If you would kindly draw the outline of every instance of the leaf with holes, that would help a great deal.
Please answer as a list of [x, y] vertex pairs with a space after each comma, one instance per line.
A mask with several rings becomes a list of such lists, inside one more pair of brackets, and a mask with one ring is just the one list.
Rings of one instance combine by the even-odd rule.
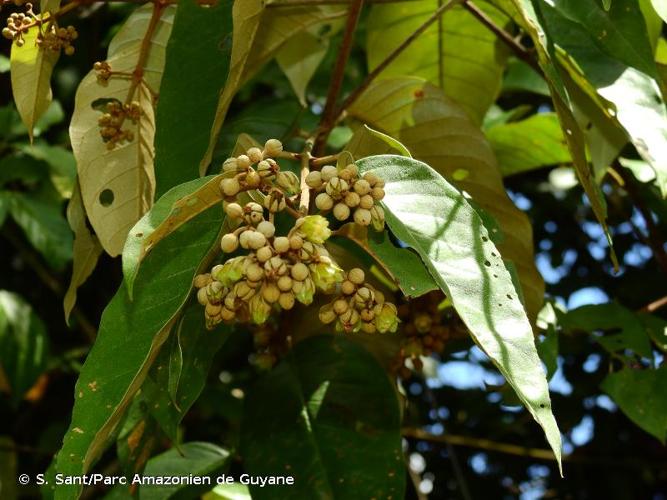
[[365, 158], [357, 163], [361, 172], [373, 172], [386, 182], [386, 195], [381, 204], [385, 207], [387, 225], [398, 238], [418, 253], [438, 285], [450, 300], [476, 342], [495, 364], [535, 419], [543, 428], [560, 467], [561, 451], [560, 433], [552, 413], [546, 377], [537, 353], [531, 325], [500, 253], [491, 240], [482, 220], [463, 195], [425, 163], [399, 156], [384, 155]]
[[232, 14], [234, 26], [230, 67], [228, 78], [219, 99], [215, 118], [211, 132], [208, 149], [200, 165], [200, 174], [205, 173], [210, 163], [230, 104], [238, 89], [263, 67], [290, 38], [319, 25], [323, 25], [343, 17], [347, 11], [346, 5], [321, 6], [282, 6], [278, 8], [267, 8], [264, 1], [260, 0], [235, 1]]
[[[120, 254], [129, 230], [152, 205], [155, 187], [153, 160], [154, 156], [153, 142], [155, 130], [153, 94], [159, 91], [165, 58], [165, 46], [171, 30], [175, 7], [169, 6], [164, 9], [148, 44], [148, 57], [144, 66], [143, 79], [134, 87], [132, 79], [111, 76], [106, 86], [98, 83], [95, 71], [91, 71], [79, 85], [70, 130], [72, 146], [77, 162], [81, 192], [86, 212], [103, 248], [112, 256]], [[110, 43], [107, 60], [113, 71], [132, 73], [139, 60], [142, 44], [153, 13], [153, 4], [136, 9]], [[135, 139], [108, 149], [100, 134], [99, 119], [103, 114], [96, 108], [100, 100], [137, 101], [141, 108], [141, 114], [135, 124], [129, 119], [124, 120], [123, 129], [133, 133]]]
[[[104, 311], [96, 341], [86, 359], [75, 388], [75, 403], [71, 422], [56, 460], [56, 472], [68, 475], [80, 475], [88, 472], [107, 446], [132, 398], [141, 385], [161, 346], [189, 297], [193, 279], [204, 261], [208, 265], [210, 252], [217, 247], [219, 228], [223, 221], [222, 210], [212, 209], [199, 215], [160, 243], [146, 260], [134, 286], [134, 300], [130, 301], [126, 286], [122, 285]], [[55, 486], [53, 481], [49, 481], [57, 500], [75, 497], [80, 491], [80, 485]]]
[[[476, 124], [480, 124], [487, 110], [495, 100], [501, 88], [502, 76], [509, 51], [494, 34], [462, 6], [456, 6], [443, 14], [439, 22], [434, 23], [407, 48], [382, 72], [380, 76], [391, 77], [411, 75], [421, 77], [443, 89], [446, 95], [456, 101]], [[371, 70], [379, 65], [398, 45], [426, 21], [440, 5], [439, 0], [424, 0], [373, 6], [369, 19], [367, 45], [368, 66]], [[475, 2], [498, 26], [506, 26], [510, 19], [485, 1]]]
[[414, 158], [425, 161], [460, 189], [466, 191], [480, 206], [497, 220], [504, 238], [499, 247], [504, 258], [513, 262], [517, 269], [530, 317], [535, 318], [543, 301], [544, 283], [535, 266], [532, 245], [532, 230], [529, 220], [512, 202], [506, 194], [496, 160], [488, 143], [479, 129], [467, 117], [464, 111], [437, 88], [422, 79], [405, 77], [379, 80], [372, 85], [349, 110], [350, 116], [399, 140], [412, 154]]
[[241, 451], [246, 471], [254, 476], [271, 475], [279, 471], [287, 471], [295, 478], [292, 486], [251, 486], [252, 497], [258, 499], [349, 498], [404, 498], [405, 474], [401, 445], [399, 404], [391, 382], [382, 368], [369, 353], [343, 336], [319, 335], [297, 343], [283, 362], [249, 388], [246, 395], [241, 433]]
[[20, 48], [16, 43], [12, 44], [10, 59], [10, 68], [13, 97], [22, 120], [25, 125], [32, 140], [34, 127], [37, 121], [49, 107], [52, 99], [52, 91], [50, 85], [50, 81], [53, 69], [60, 55], [59, 51], [48, 50], [40, 48], [36, 43], [40, 28], [34, 26], [24, 36], [24, 45]]

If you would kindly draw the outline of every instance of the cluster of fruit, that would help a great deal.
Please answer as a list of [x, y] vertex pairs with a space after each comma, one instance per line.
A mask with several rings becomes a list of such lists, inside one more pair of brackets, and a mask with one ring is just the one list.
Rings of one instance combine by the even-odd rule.
[[99, 61], [94, 63], [93, 68], [96, 73], [98, 83], [104, 86], [106, 86], [112, 74], [111, 67], [109, 63], [105, 61]]
[[44, 49], [56, 52], [62, 51], [69, 56], [74, 55], [75, 49], [72, 42], [78, 38], [78, 31], [72, 26], [68, 26], [67, 28], [51, 25], [46, 31], [37, 38], [37, 45]]
[[98, 124], [100, 128], [100, 134], [105, 143], [108, 150], [112, 150], [119, 144], [126, 142], [130, 142], [134, 140], [134, 135], [132, 131], [122, 128], [125, 121], [129, 119], [132, 123], [136, 124], [140, 118], [143, 112], [139, 103], [135, 101], [128, 104], [123, 104], [115, 100], [106, 103], [104, 113], [98, 120]]
[[384, 228], [385, 217], [383, 208], [377, 203], [385, 197], [384, 181], [370, 171], [360, 177], [358, 167], [354, 164], [350, 164], [340, 170], [331, 165], [325, 166], [319, 171], [310, 172], [306, 178], [306, 184], [312, 189], [319, 193], [315, 199], [316, 208], [325, 213], [331, 211], [336, 219], [340, 221], [348, 221], [351, 216], [355, 223], [364, 226], [372, 225], [378, 232]]
[[1, 31], [4, 38], [14, 41], [18, 47], [22, 47], [25, 43], [23, 36], [34, 24], [34, 18], [30, 15], [32, 12], [32, 5], [28, 4], [28, 14], [20, 13], [13, 13], [7, 18], [6, 22], [7, 26]]

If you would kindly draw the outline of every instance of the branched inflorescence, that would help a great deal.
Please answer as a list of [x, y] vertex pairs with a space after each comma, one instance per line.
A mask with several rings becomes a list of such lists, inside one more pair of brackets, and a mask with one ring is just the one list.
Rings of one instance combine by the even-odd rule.
[[73, 26], [63, 27], [59, 27], [55, 20], [46, 15], [41, 16], [34, 13], [32, 4], [15, 0], [13, 3], [18, 6], [25, 4], [26, 8], [26, 13], [13, 13], [6, 19], [7, 26], [2, 30], [2, 34], [6, 39], [13, 40], [18, 47], [22, 47], [25, 43], [25, 36], [29, 30], [34, 29], [39, 30], [35, 43], [41, 49], [53, 52], [60, 52], [61, 50], [67, 55], [73, 55], [75, 51], [72, 42], [78, 38], [78, 32]]
[[[194, 280], [198, 301], [204, 306], [207, 327], [212, 328], [219, 323], [235, 321], [265, 325], [272, 312], [292, 309], [296, 303], [311, 305], [317, 292], [335, 296], [334, 300], [320, 309], [320, 319], [327, 324], [335, 321], [337, 331], [354, 332], [362, 330], [367, 333], [396, 331], [398, 320], [396, 307], [387, 301], [381, 293], [365, 281], [364, 271], [354, 268], [345, 274], [323, 245], [332, 234], [327, 219], [321, 215], [298, 215], [292, 227], [282, 235], [275, 234], [274, 216], [296, 200], [300, 193], [299, 179], [294, 173], [281, 170], [277, 160], [282, 154], [282, 144], [277, 139], [268, 140], [263, 149], [255, 147], [248, 149], [246, 153], [226, 160], [223, 165], [224, 178], [220, 181], [220, 189], [226, 201], [225, 210], [233, 229], [222, 236], [220, 245], [224, 254], [232, 254], [224, 263], [214, 266], [209, 273], [198, 275]], [[370, 188], [364, 194], [372, 192], [371, 182], [381, 190], [381, 182], [378, 178], [359, 179], [355, 165], [344, 168], [341, 179], [348, 177], [351, 186], [362, 181]], [[246, 190], [264, 194], [263, 204], [251, 201], [242, 205], [238, 203], [238, 195]], [[385, 193], [375, 192], [379, 200]], [[331, 175], [321, 186], [336, 176]]]
[[105, 111], [98, 121], [101, 136], [106, 145], [107, 149], [112, 150], [116, 145], [130, 142], [134, 139], [133, 131], [121, 128], [127, 119], [136, 124], [142, 115], [143, 112], [139, 103], [135, 101], [128, 104], [123, 104], [118, 101], [114, 100], [106, 103], [105, 107]]

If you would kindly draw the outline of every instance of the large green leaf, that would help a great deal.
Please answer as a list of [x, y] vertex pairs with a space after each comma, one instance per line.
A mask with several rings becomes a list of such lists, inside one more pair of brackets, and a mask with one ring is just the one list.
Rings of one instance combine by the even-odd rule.
[[257, 499], [404, 498], [405, 476], [401, 446], [399, 405], [393, 388], [384, 371], [367, 351], [342, 336], [315, 336], [298, 343], [284, 361], [249, 389], [246, 396], [241, 438], [241, 447], [245, 468], [251, 475], [290, 475], [295, 479], [292, 486], [251, 487], [252, 497]]
[[[172, 187], [196, 177], [198, 173], [198, 165], [208, 145], [208, 135], [214, 116], [220, 89], [224, 84], [229, 67], [229, 54], [231, 47], [231, 0], [222, 0], [207, 8], [203, 8], [194, 0], [187, 0], [179, 2], [166, 52], [166, 62], [156, 114], [155, 159], [156, 196], [160, 196]], [[196, 26], [196, 37], [191, 31]]]
[[657, 438], [664, 444], [667, 436], [667, 392], [665, 388], [667, 384], [667, 365], [662, 365], [658, 370], [625, 368], [606, 377], [601, 386], [604, 391], [611, 396], [625, 414], [637, 425]]
[[72, 259], [72, 248], [73, 240], [72, 233], [66, 220], [61, 214], [59, 204], [46, 202], [21, 193], [7, 193], [9, 204], [9, 212], [17, 223], [23, 230], [27, 238], [31, 243], [44, 257], [51, 266], [57, 269], [61, 269]]
[[440, 287], [450, 300], [476, 342], [495, 364], [535, 419], [542, 427], [560, 465], [561, 449], [560, 433], [552, 413], [546, 377], [537, 353], [531, 325], [500, 253], [491, 240], [482, 220], [463, 195], [436, 172], [424, 163], [403, 157], [386, 155], [366, 158], [357, 163], [362, 172], [371, 171], [386, 181], [386, 196], [383, 201], [388, 226], [400, 240], [416, 250]]
[[[200, 442], [188, 442], [152, 458], [147, 464], [143, 476], [169, 477], [194, 475], [200, 477], [209, 476], [214, 485], [216, 476], [227, 468], [231, 459], [230, 452], [212, 443]], [[199, 486], [177, 485], [173, 486], [157, 485], [144, 485], [139, 488], [138, 494], [140, 500], [164, 500], [170, 498], [174, 498], [180, 493], [187, 491], [187, 498], [197, 498], [197, 494], [210, 490], [211, 486]], [[184, 498], [181, 494], [178, 498]]]
[[572, 160], [557, 117], [555, 113], [541, 113], [520, 121], [501, 124], [486, 130], [486, 135], [494, 151], [503, 176], [512, 175], [547, 166], [555, 166], [566, 163], [571, 163]]
[[45, 326], [29, 304], [17, 294], [0, 290], [0, 373], [0, 378], [5, 378], [11, 392], [11, 397], [14, 404], [18, 404], [46, 368], [49, 344]]
[[[184, 304], [189, 297], [193, 279], [212, 248], [217, 246], [217, 237], [223, 218], [220, 210], [212, 209], [200, 215], [162, 241], [147, 258], [135, 284], [134, 301], [130, 300], [125, 284], [121, 286], [103, 314], [97, 339], [84, 364], [75, 388], [75, 404], [71, 423], [57, 458], [56, 471], [67, 475], [79, 475], [88, 471], [106, 447], [133, 395], [138, 390]], [[71, 498], [80, 492], [79, 486], [61, 486], [55, 490], [55, 498], [60, 499]]]
[[[382, 79], [374, 83], [349, 110], [350, 116], [392, 136], [404, 144], [414, 157], [429, 164], [458, 188], [467, 192], [480, 207], [496, 219], [504, 238], [499, 247], [504, 258], [512, 261], [517, 269], [530, 317], [535, 318], [543, 303], [544, 283], [534, 263], [531, 225], [527, 217], [512, 202], [507, 195], [497, 163], [490, 146], [479, 129], [466, 117], [465, 112], [438, 89], [421, 78]], [[377, 153], [373, 151], [364, 151], [363, 156]], [[358, 158], [363, 152], [355, 152]]]
[[[508, 51], [499, 39], [462, 6], [457, 6], [444, 13], [439, 23], [434, 23], [406, 49], [383, 71], [382, 75], [389, 77], [408, 75], [422, 77], [443, 89], [446, 95], [459, 103], [476, 124], [480, 124], [486, 112], [499, 93]], [[374, 5], [369, 18], [367, 46], [368, 65], [370, 69], [375, 68], [405, 39], [429, 18], [439, 6], [439, 0], [424, 0], [385, 5]], [[507, 24], [509, 19], [499, 11], [484, 1], [475, 3], [484, 9], [491, 19], [500, 26]]]

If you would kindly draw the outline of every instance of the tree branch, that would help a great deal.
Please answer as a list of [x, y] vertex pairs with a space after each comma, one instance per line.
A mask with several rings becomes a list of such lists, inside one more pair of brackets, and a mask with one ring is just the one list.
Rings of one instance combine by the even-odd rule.
[[309, 167], [310, 165], [311, 155], [310, 153], [313, 147], [313, 139], [307, 139], [301, 156], [300, 188], [301, 191], [299, 208], [300, 216], [308, 215], [310, 200], [310, 188], [306, 182], [306, 178], [310, 171]]
[[343, 82], [345, 67], [349, 58], [356, 28], [361, 12], [363, 6], [364, 0], [353, 0], [349, 10], [343, 39], [333, 71], [330, 85], [328, 91], [325, 104], [320, 123], [319, 131], [317, 134], [313, 150], [316, 155], [321, 154], [330, 131], [334, 126], [336, 115], [335, 116], [336, 102]]

